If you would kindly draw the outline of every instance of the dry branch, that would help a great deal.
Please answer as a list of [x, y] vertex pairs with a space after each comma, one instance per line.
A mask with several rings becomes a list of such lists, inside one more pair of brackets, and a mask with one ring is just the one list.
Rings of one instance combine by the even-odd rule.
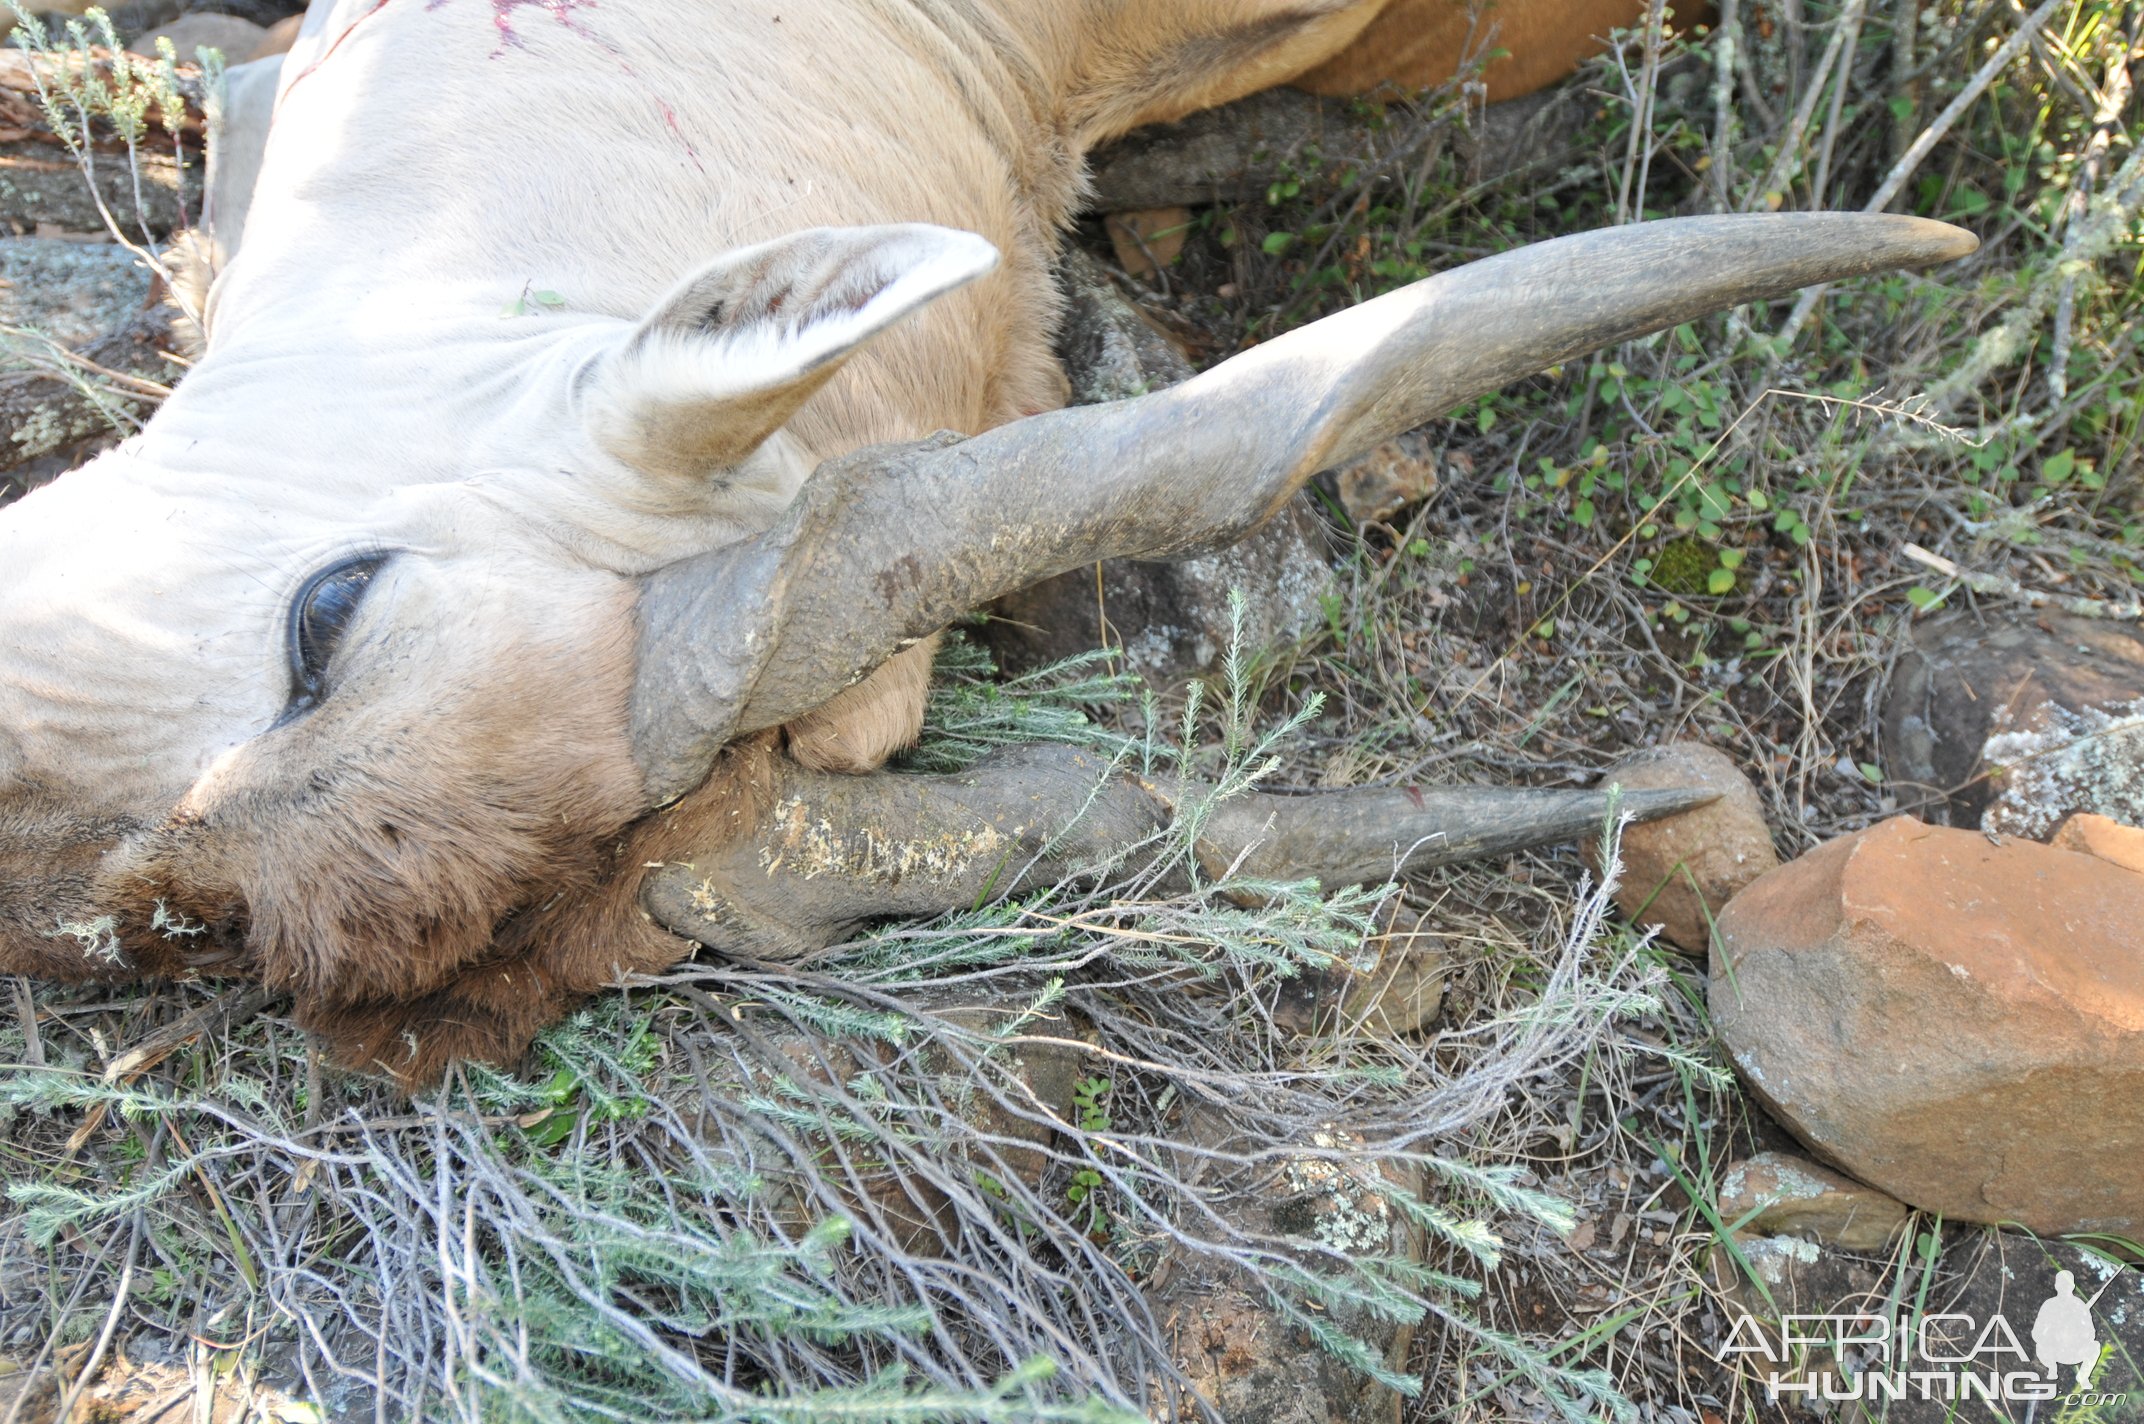
[[1174, 123], [1145, 128], [1097, 152], [1092, 161], [1093, 208], [1106, 213], [1222, 202], [1259, 201], [1276, 180], [1305, 177], [1321, 169], [1368, 171], [1430, 143], [1448, 142], [1467, 167], [1486, 176], [1504, 177], [1565, 164], [1576, 154], [1588, 113], [1584, 96], [1572, 90], [1551, 91], [1503, 102], [1466, 116], [1454, 111], [1423, 115], [1406, 105], [1371, 108], [1358, 101], [1322, 98], [1288, 89], [1269, 90]]
[[[2063, 0], [2044, 0], [2040, 6], [2024, 18], [2008, 39], [1984, 62], [1942, 112], [1936, 116], [1904, 152], [1865, 205], [1863, 212], [1874, 214], [1886, 209], [1953, 125], [2021, 52], [2060, 7]], [[1774, 339], [1782, 350], [1790, 347], [1824, 295], [1829, 283], [1815, 283], [1802, 294]]]
[[2029, 607], [2051, 609], [2076, 617], [2134, 621], [2144, 617], [2144, 601], [2133, 599], [2117, 602], [2084, 597], [2063, 596], [2027, 588], [2015, 579], [2003, 575], [1969, 570], [1910, 541], [1901, 548], [1905, 556], [1980, 594], [2014, 600]]

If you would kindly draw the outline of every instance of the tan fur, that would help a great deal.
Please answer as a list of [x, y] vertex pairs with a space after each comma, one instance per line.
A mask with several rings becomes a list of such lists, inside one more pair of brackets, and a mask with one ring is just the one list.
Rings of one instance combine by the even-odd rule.
[[898, 752], [914, 745], [921, 733], [931, 667], [940, 640], [934, 636], [899, 653], [858, 684], [847, 689], [825, 705], [784, 727], [786, 746], [791, 756], [803, 765], [821, 771], [853, 773], [873, 770]]
[[[600, 661], [562, 662], [531, 648], [516, 684], [471, 687], [467, 699], [427, 725], [383, 724], [360, 697], [330, 699], [312, 717], [263, 736], [241, 769], [202, 779], [140, 849], [131, 876], [141, 890], [129, 903], [138, 941], [157, 907], [219, 930], [242, 922], [251, 970], [267, 987], [294, 992], [302, 1005], [321, 998], [427, 994], [488, 953], [495, 927], [520, 905], [585, 894], [597, 881], [600, 844], [640, 810], [640, 779], [620, 733], [631, 674], [629, 648], [613, 644]], [[532, 702], [552, 709], [540, 720], [519, 715]]]

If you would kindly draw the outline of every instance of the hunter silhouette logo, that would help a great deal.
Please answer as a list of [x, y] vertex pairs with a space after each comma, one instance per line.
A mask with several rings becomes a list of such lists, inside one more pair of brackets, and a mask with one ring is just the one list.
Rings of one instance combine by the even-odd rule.
[[[1894, 1318], [1868, 1313], [1784, 1316], [1774, 1328], [1739, 1310], [1719, 1355], [1724, 1363], [1740, 1355], [1760, 1355], [1768, 1395], [1775, 1401], [1794, 1394], [1813, 1401], [1939, 1400], [1948, 1402], [2053, 1400], [2066, 1397], [2084, 1403], [2101, 1358], [2101, 1345], [2091, 1309], [2116, 1281], [2134, 1278], [2118, 1270], [2089, 1298], [2079, 1298], [2074, 1273], [2064, 1269], [2055, 1275], [2054, 1293], [2039, 1306], [2030, 1326], [2030, 1354], [2003, 1313], [1982, 1320], [1960, 1311], [1905, 1312]], [[2063, 1369], [2075, 1369], [2074, 1385], [2064, 1390]], [[1789, 1367], [1794, 1360], [1823, 1362]]]
[[2091, 1371], [2099, 1359], [2099, 1345], [2089, 1309], [2117, 1277], [2111, 1278], [2090, 1301], [2079, 1300], [2075, 1293], [2075, 1278], [2071, 1271], [2061, 1270], [2055, 1278], [2056, 1294], [2040, 1307], [2031, 1331], [2035, 1355], [2050, 1376], [2058, 1376], [2062, 1365], [2075, 1365], [2077, 1389], [2089, 1389]]

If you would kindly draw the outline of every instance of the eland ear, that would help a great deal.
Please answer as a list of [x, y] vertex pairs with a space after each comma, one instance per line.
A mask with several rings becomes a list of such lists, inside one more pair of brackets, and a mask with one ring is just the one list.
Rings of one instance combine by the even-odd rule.
[[914, 311], [996, 267], [997, 248], [976, 234], [920, 223], [868, 227], [811, 229], [727, 254], [686, 279], [655, 306], [629, 334], [587, 368], [576, 396], [586, 429], [607, 452], [636, 469], [658, 476], [698, 477], [735, 464], [770, 436], [862, 345]]

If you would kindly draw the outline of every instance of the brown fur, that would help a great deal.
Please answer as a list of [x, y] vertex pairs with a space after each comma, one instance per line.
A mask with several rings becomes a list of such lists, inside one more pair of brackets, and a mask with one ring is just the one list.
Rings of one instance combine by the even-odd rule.
[[[529, 648], [515, 685], [468, 686], [461, 702], [420, 726], [372, 716], [377, 704], [356, 692], [330, 699], [310, 716], [254, 739], [241, 763], [211, 773], [189, 793], [138, 854], [128, 918], [146, 929], [156, 903], [211, 927], [242, 924], [253, 971], [269, 988], [292, 991], [300, 1000], [426, 994], [487, 955], [497, 925], [519, 905], [586, 894], [600, 876], [599, 846], [640, 810], [641, 780], [621, 735], [632, 671], [630, 649], [619, 645], [569, 662]], [[530, 701], [549, 710], [540, 720], [519, 712]]]
[[[146, 828], [118, 817], [85, 822], [77, 809], [25, 789], [0, 800], [0, 965], [12, 972], [65, 982], [112, 981], [185, 972], [186, 963], [175, 954], [161, 959], [153, 952], [174, 943], [159, 932], [145, 941], [150, 948], [121, 948], [117, 918], [110, 915], [106, 879], [128, 859], [128, 849]], [[156, 920], [156, 905], [148, 906], [148, 919]]]
[[1527, 94], [1560, 80], [1600, 50], [1608, 31], [1640, 24], [1649, 10], [1645, 0], [1408, 0], [1390, 0], [1348, 48], [1289, 81], [1297, 87], [1327, 95], [1362, 95], [1385, 85], [1411, 90], [1446, 83], [1475, 57], [1496, 50], [1509, 51], [1484, 67], [1485, 102], [1497, 102]]
[[695, 947], [653, 923], [639, 903], [640, 884], [645, 866], [702, 855], [751, 831], [773, 801], [771, 765], [778, 752], [778, 734], [764, 733], [728, 747], [703, 786], [613, 838], [592, 878], [504, 922], [489, 952], [418, 999], [390, 993], [322, 1001], [301, 1009], [301, 1023], [326, 1038], [335, 1061], [354, 1069], [383, 1072], [411, 1086], [433, 1081], [456, 1060], [510, 1063], [523, 1053], [534, 1035], [586, 997], [633, 973], [655, 974], [691, 956]]

